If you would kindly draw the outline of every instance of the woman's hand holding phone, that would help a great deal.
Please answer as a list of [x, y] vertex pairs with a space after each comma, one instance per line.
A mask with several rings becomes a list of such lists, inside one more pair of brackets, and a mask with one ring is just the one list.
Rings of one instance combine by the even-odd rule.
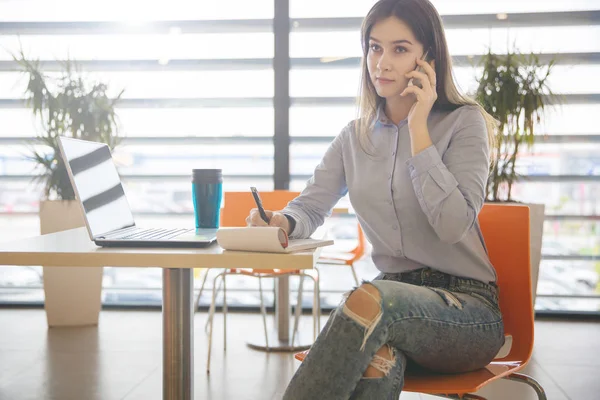
[[264, 210], [269, 220], [268, 224], [263, 220], [258, 209], [259, 208], [254, 208], [250, 211], [250, 215], [246, 218], [246, 222], [248, 226], [264, 226], [279, 227], [285, 230], [288, 235], [290, 234], [290, 224], [288, 220], [283, 213], [275, 211]]
[[[412, 86], [416, 86], [422, 89], [423, 85], [420, 78], [418, 77], [414, 77], [410, 79], [408, 83], [408, 87]], [[429, 51], [426, 51], [422, 56], [420, 59], [425, 61], [428, 63], [432, 60], [430, 56], [429, 55]], [[417, 63], [417, 65], [414, 70], [422, 73], [426, 73], [423, 67]]]
[[[435, 61], [431, 60], [431, 65], [426, 61], [422, 59], [417, 59], [417, 68], [404, 76], [411, 78], [412, 84], [407, 87], [401, 94], [402, 97], [412, 93], [416, 97], [416, 101], [409, 111], [408, 118], [408, 123], [409, 127], [427, 127], [427, 118], [437, 98], [436, 84]], [[428, 57], [426, 52], [424, 58]], [[417, 83], [421, 85], [421, 87], [417, 86]]]

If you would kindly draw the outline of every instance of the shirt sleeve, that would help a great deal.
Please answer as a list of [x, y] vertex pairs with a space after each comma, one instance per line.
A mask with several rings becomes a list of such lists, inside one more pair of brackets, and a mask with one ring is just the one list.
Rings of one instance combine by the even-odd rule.
[[477, 216], [483, 205], [489, 170], [489, 146], [485, 121], [479, 110], [475, 108], [468, 108], [461, 117], [463, 121], [452, 137], [445, 153], [441, 156], [435, 146], [433, 145], [406, 161], [415, 192], [423, 212], [427, 215], [428, 221], [442, 241], [453, 244], [461, 241], [475, 223]]
[[295, 228], [296, 222], [294, 218], [288, 214], [284, 214], [284, 215], [288, 221], [289, 225], [289, 229], [290, 235], [292, 234]]
[[307, 183], [306, 187], [298, 197], [290, 202], [281, 212], [295, 219], [295, 229], [290, 233], [291, 238], [309, 238], [319, 226], [323, 224], [325, 218], [330, 216], [333, 208], [338, 201], [348, 192], [343, 161], [343, 151], [344, 143], [351, 129], [349, 124], [333, 141], [326, 151], [321, 161], [315, 169], [314, 173]]

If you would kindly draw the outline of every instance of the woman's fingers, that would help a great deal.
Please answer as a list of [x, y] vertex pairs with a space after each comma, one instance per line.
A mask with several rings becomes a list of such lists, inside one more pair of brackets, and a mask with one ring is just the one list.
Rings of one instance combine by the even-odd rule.
[[269, 223], [270, 226], [276, 226], [281, 227], [283, 222], [283, 220], [287, 220], [283, 214], [279, 213], [274, 213]]
[[422, 101], [424, 98], [424, 94], [425, 94], [424, 90], [416, 86], [410, 86], [405, 89], [401, 94], [401, 96], [406, 96], [406, 95], [411, 93], [415, 95], [416, 96], [418, 101]]
[[246, 218], [246, 222], [247, 226], [255, 226], [264, 227], [268, 226], [277, 227], [283, 228], [289, 234], [290, 227], [288, 219], [281, 212], [277, 212], [266, 210], [265, 209], [265, 213], [269, 219], [269, 223], [267, 223], [261, 218], [259, 210], [255, 208], [250, 211], [250, 215]]
[[269, 225], [272, 226], [276, 226], [282, 228], [288, 234], [290, 234], [290, 224], [287, 218], [284, 214], [279, 212], [274, 212]]
[[[432, 90], [432, 86], [429, 78], [428, 75], [422, 72], [418, 71], [415, 70], [410, 72], [404, 75], [408, 78], [416, 78], [420, 80], [424, 90]], [[408, 86], [411, 87], [413, 86]]]
[[[246, 221], [249, 226], [268, 226], [268, 223], [263, 220], [257, 208], [252, 208], [254, 209], [251, 209], [249, 217], [247, 217]], [[269, 214], [273, 214], [272, 213], [271, 211], [265, 211], [265, 212], [269, 218]]]
[[423, 68], [425, 72], [428, 77], [429, 84], [433, 87], [435, 87], [437, 79], [435, 71], [435, 60], [431, 60], [431, 64], [423, 60], [419, 59], [417, 59], [417, 63]]

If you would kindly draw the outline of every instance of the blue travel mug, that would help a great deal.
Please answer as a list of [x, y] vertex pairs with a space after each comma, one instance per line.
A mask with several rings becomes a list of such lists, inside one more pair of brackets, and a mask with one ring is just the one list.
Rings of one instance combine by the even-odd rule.
[[195, 216], [195, 224], [196, 228], [218, 228], [220, 223], [220, 211], [223, 191], [222, 190], [222, 169], [193, 169], [192, 184], [192, 193]]

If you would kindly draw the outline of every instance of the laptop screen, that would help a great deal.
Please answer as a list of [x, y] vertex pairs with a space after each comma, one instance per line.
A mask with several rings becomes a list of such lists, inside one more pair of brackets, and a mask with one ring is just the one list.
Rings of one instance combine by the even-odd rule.
[[115, 230], [134, 225], [134, 220], [128, 203], [115, 165], [108, 146], [104, 144], [93, 142], [60, 137], [64, 159], [69, 165], [69, 171], [79, 199], [82, 203], [89, 230], [94, 238]]

